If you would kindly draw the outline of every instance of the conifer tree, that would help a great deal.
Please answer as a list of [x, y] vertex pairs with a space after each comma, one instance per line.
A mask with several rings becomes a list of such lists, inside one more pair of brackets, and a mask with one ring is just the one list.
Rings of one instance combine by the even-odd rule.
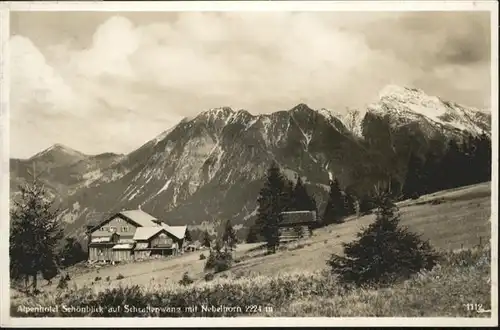
[[255, 223], [248, 228], [246, 239], [246, 243], [254, 243], [258, 242], [261, 237], [260, 233], [260, 229]]
[[299, 211], [306, 211], [304, 210], [314, 211], [316, 208], [316, 203], [314, 199], [309, 195], [305, 186], [301, 178], [302, 177], [298, 177], [297, 182], [293, 191], [293, 196], [294, 208], [292, 209]]
[[350, 192], [346, 191], [345, 190], [343, 195], [344, 207], [346, 216], [352, 215], [356, 213], [355, 201], [354, 197]]
[[295, 187], [294, 188], [294, 183], [290, 180], [286, 180], [285, 191], [286, 196], [288, 205], [287, 204], [286, 210], [289, 211], [296, 211], [297, 209], [296, 201], [294, 193]]
[[67, 237], [65, 243], [65, 244], [61, 252], [61, 256], [60, 261], [61, 266], [66, 267], [73, 265], [77, 263], [86, 260], [87, 256], [83, 249], [81, 244], [73, 237]]
[[475, 171], [478, 173], [477, 178], [477, 182], [482, 182], [491, 181], [491, 176], [492, 152], [492, 148], [491, 141], [487, 134], [484, 133], [479, 136], [475, 145], [476, 151], [476, 167]]
[[406, 198], [418, 198], [423, 192], [422, 183], [422, 179], [423, 161], [416, 155], [412, 153], [409, 159], [407, 171], [403, 187], [403, 196]]
[[458, 187], [461, 175], [462, 175], [461, 171], [463, 170], [460, 166], [461, 151], [457, 143], [453, 138], [448, 143], [448, 147], [442, 160], [439, 172], [438, 190], [448, 189]]
[[12, 280], [24, 279], [26, 284], [31, 277], [33, 290], [37, 292], [37, 278], [39, 274], [52, 270], [57, 259], [56, 248], [59, 241], [63, 237], [63, 232], [57, 220], [57, 211], [53, 207], [53, 201], [49, 199], [43, 186], [34, 177], [33, 182], [20, 187], [21, 196], [20, 200], [14, 200], [14, 206], [11, 211], [11, 222], [9, 247], [10, 259], [10, 275]]
[[228, 248], [231, 252], [236, 246], [237, 240], [236, 233], [229, 219], [226, 223], [223, 234], [222, 239], [226, 248]]
[[461, 165], [463, 169], [462, 174], [462, 184], [465, 185], [476, 183], [477, 177], [477, 173], [475, 170], [476, 166], [475, 139], [472, 134], [468, 133], [462, 144], [463, 156], [462, 163]]
[[186, 228], [185, 237], [184, 235], [184, 240], [187, 242], [192, 242], [192, 237], [190, 231], [189, 232], [188, 228]]
[[211, 246], [211, 238], [209, 232], [208, 234], [208, 230], [205, 230], [204, 233], [202, 245], [208, 248], [212, 247]]
[[341, 190], [340, 189], [339, 184], [337, 179], [332, 180], [334, 181], [330, 181], [330, 188], [329, 197], [323, 216], [323, 221], [326, 225], [334, 223], [342, 223], [343, 218], [346, 214], [345, 206]]
[[437, 262], [439, 257], [427, 241], [421, 240], [419, 236], [411, 232], [406, 228], [399, 225], [400, 217], [397, 207], [386, 190], [376, 196], [375, 201], [377, 208], [375, 222], [357, 234], [357, 241], [343, 244], [344, 250], [344, 256], [333, 254], [327, 263], [334, 274], [338, 275], [342, 282], [353, 283], [358, 285], [371, 284], [388, 284], [399, 278], [405, 278], [423, 269], [431, 269]]
[[432, 193], [439, 190], [440, 186], [439, 181], [440, 181], [439, 177], [441, 170], [442, 164], [436, 152], [431, 149], [426, 155], [421, 174], [421, 184], [420, 182], [421, 190], [421, 194], [427, 194]]
[[281, 212], [285, 211], [289, 204], [288, 195], [286, 191], [286, 181], [281, 173], [277, 164], [274, 162], [268, 170], [264, 184], [264, 186], [261, 190], [257, 201], [258, 203], [258, 217], [256, 222], [261, 234], [266, 239], [268, 252], [275, 253], [279, 242], [279, 224], [282, 220]]
[[366, 194], [362, 196], [361, 197], [359, 201], [359, 211], [361, 215], [364, 215], [370, 213], [374, 206], [373, 198], [369, 195], [371, 194]]

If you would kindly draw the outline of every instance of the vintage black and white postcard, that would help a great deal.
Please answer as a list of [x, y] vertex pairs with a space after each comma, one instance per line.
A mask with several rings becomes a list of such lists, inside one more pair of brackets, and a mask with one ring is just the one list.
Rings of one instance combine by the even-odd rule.
[[498, 4], [493, 1], [432, 2], [428, 1], [310, 2], [263, 1], [175, 2], [9, 2], [1, 4], [1, 224], [2, 326], [156, 326], [183, 327], [408, 325], [461, 326], [498, 325], [497, 223], [498, 111]]

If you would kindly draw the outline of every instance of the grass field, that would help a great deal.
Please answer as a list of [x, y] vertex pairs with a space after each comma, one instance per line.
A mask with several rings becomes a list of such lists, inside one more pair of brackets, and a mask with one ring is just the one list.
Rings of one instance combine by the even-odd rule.
[[[270, 314], [285, 316], [301, 315], [348, 316], [352, 314], [371, 316], [383, 315], [390, 316], [404, 308], [407, 316], [417, 316], [425, 300], [431, 299], [444, 302], [446, 295], [457, 295], [456, 301], [478, 297], [489, 302], [489, 267], [476, 264], [468, 268], [452, 267], [439, 269], [427, 277], [418, 278], [385, 291], [358, 291], [352, 294], [337, 294], [329, 288], [328, 279], [319, 279], [325, 294], [309, 296], [291, 292], [291, 297], [297, 296], [281, 307], [277, 304]], [[439, 250], [471, 249], [480, 244], [489, 244], [491, 235], [490, 212], [490, 183], [486, 183], [424, 196], [419, 199], [399, 203], [403, 224], [420, 233]], [[229, 271], [217, 274], [219, 278], [214, 281], [228, 281], [234, 285], [240, 281], [271, 281], [285, 277], [291, 286], [298, 284], [288, 278], [294, 274], [302, 278], [308, 274], [320, 274], [326, 268], [326, 261], [332, 253], [342, 253], [341, 243], [351, 241], [362, 226], [367, 226], [374, 218], [373, 214], [357, 218], [351, 216], [344, 224], [330, 226], [316, 230], [313, 237], [294, 243], [272, 255], [264, 255], [263, 250], [258, 249], [259, 244], [240, 244], [235, 253], [236, 262]], [[179, 287], [178, 282], [186, 271], [195, 281], [194, 286], [202, 287], [215, 284], [205, 282], [203, 269], [205, 260], [200, 260], [200, 252], [207, 256], [208, 251], [190, 253], [162, 260], [153, 260], [107, 267], [88, 271], [76, 268], [69, 272], [71, 277], [70, 287], [88, 287], [94, 294], [112, 288], [137, 285], [145, 289], [153, 287], [157, 291], [167, 287]], [[14, 305], [26, 302], [29, 298], [13, 290], [11, 297]], [[426, 315], [445, 315], [460, 313], [458, 309], [454, 311], [438, 309], [434, 312], [427, 311]], [[44, 292], [41, 297], [52, 297], [57, 291], [54, 285], [42, 287]], [[124, 278], [117, 281], [118, 273]], [[387, 306], [394, 307], [390, 313]], [[102, 279], [95, 282], [96, 276]]]

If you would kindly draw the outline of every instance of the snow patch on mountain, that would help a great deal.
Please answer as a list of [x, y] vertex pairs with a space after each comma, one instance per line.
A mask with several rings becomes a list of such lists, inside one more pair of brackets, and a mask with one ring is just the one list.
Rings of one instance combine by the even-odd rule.
[[220, 170], [222, 164], [221, 163], [224, 152], [220, 145], [218, 143], [213, 149], [209, 156], [206, 160], [215, 160], [209, 165], [208, 172], [208, 180], [212, 180], [217, 172]]
[[270, 134], [272, 123], [271, 119], [270, 118], [266, 116], [262, 116], [259, 120], [262, 124], [263, 130], [262, 128], [262, 133], [263, 139], [267, 148], [271, 146], [271, 138]]
[[93, 171], [85, 173], [82, 177], [84, 180], [83, 184], [85, 187], [89, 187], [92, 183], [102, 178], [103, 175], [100, 169], [98, 169]]
[[170, 185], [172, 181], [170, 178], [164, 185], [154, 196], [156, 196], [163, 192], [164, 191], [166, 191]]
[[475, 114], [480, 110], [473, 108], [466, 108], [454, 103], [445, 101], [436, 96], [429, 96], [419, 89], [398, 86], [396, 85], [388, 85], [379, 92], [379, 101], [370, 105], [368, 110], [372, 112], [384, 114], [390, 114], [402, 124], [408, 123], [412, 121], [426, 121], [432, 124], [438, 128], [445, 128], [456, 129], [462, 131], [467, 131], [473, 134], [479, 134], [483, 131], [474, 120]]
[[259, 119], [258, 115], [257, 117], [255, 117], [249, 121], [245, 124], [245, 130], [247, 130], [255, 124]]
[[133, 192], [129, 197], [128, 200], [130, 201], [134, 199], [138, 194], [141, 190], [142, 189], [138, 189], [134, 191]]

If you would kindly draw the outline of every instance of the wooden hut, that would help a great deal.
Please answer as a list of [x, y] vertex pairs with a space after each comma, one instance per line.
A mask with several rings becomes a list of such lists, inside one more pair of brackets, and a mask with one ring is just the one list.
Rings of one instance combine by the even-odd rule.
[[289, 211], [280, 213], [282, 218], [279, 224], [280, 242], [284, 242], [293, 241], [299, 239], [303, 237], [307, 237], [312, 235], [312, 231], [317, 221], [316, 215], [316, 211]]

